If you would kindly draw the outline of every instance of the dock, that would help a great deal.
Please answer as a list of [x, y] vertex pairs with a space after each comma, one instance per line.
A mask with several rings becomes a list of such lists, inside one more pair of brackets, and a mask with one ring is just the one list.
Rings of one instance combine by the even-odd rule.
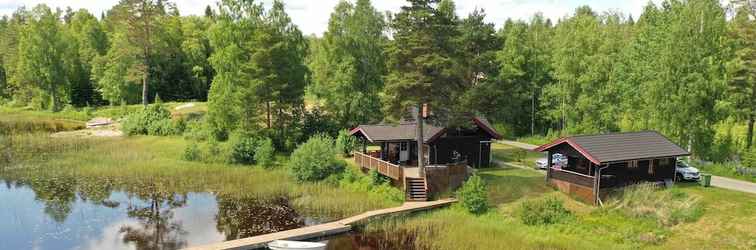
[[310, 226], [289, 230], [246, 238], [199, 246], [187, 248], [193, 250], [242, 249], [256, 249], [266, 247], [267, 243], [277, 240], [302, 240], [322, 237], [344, 233], [350, 231], [353, 225], [379, 217], [395, 214], [404, 213], [409, 213], [419, 211], [428, 210], [449, 205], [457, 201], [454, 199], [442, 199], [444, 200], [420, 202], [405, 202], [402, 206], [391, 208], [369, 211], [355, 216], [332, 222]]

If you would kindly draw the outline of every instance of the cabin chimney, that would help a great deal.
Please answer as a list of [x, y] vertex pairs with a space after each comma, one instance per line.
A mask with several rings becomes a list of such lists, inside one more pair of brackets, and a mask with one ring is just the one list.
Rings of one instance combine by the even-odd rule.
[[422, 105], [422, 117], [424, 118], [428, 118], [430, 115], [430, 109], [429, 104], [426, 103]]

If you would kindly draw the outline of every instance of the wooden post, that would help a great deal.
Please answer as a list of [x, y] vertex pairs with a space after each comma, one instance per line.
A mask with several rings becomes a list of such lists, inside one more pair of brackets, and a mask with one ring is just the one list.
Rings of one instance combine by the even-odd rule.
[[416, 130], [417, 148], [418, 170], [420, 178], [425, 178], [425, 163], [423, 158], [424, 154], [423, 152], [424, 150], [423, 146], [424, 142], [423, 133], [423, 127], [424, 119], [420, 113], [423, 106], [422, 104], [419, 104], [415, 112], [416, 121], [416, 125], [417, 131]]
[[546, 180], [549, 181], [551, 177], [552, 165], [552, 153], [551, 151], [547, 151], [547, 163], [546, 176]]

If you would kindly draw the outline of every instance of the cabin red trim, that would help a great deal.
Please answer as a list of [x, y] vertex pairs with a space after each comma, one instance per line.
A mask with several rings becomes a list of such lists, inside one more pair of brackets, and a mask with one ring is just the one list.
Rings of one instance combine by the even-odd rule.
[[481, 121], [480, 120], [478, 117], [474, 117], [473, 120], [474, 123], [485, 131], [495, 139], [497, 139], [498, 140], [503, 138], [503, 136], [498, 133], [492, 128], [491, 128], [485, 123]]
[[538, 147], [532, 150], [538, 152], [543, 152], [555, 146], [559, 145], [563, 143], [567, 143], [576, 150], [592, 162], [597, 165], [601, 165], [601, 161], [587, 152], [587, 151], [578, 144], [574, 142], [568, 138], [561, 138], [552, 142]]

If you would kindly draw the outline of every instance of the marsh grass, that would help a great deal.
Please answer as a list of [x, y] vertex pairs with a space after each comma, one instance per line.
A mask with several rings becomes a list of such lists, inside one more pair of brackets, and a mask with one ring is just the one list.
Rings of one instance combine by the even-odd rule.
[[[162, 137], [140, 136], [125, 138], [91, 139], [53, 138], [37, 134], [15, 135], [12, 151], [19, 155], [0, 173], [5, 177], [20, 180], [50, 177], [72, 179], [93, 179], [105, 181], [108, 185], [131, 192], [138, 192], [147, 186], [159, 191], [180, 193], [195, 192], [209, 192], [233, 198], [252, 198], [262, 200], [286, 198], [304, 215], [325, 220], [335, 219], [369, 210], [393, 206], [397, 203], [325, 183], [296, 183], [280, 165], [270, 169], [254, 166], [244, 166], [215, 163], [190, 162], [181, 159], [182, 152], [188, 142], [178, 137]], [[286, 158], [278, 157], [279, 161]]]
[[625, 188], [621, 195], [608, 201], [607, 207], [611, 209], [621, 211], [629, 216], [643, 218], [650, 218], [655, 219], [661, 226], [673, 226], [685, 222], [691, 222], [701, 217], [703, 213], [703, 209], [700, 204], [700, 198], [696, 196], [692, 196], [676, 188], [661, 190], [652, 183], [635, 185]]

